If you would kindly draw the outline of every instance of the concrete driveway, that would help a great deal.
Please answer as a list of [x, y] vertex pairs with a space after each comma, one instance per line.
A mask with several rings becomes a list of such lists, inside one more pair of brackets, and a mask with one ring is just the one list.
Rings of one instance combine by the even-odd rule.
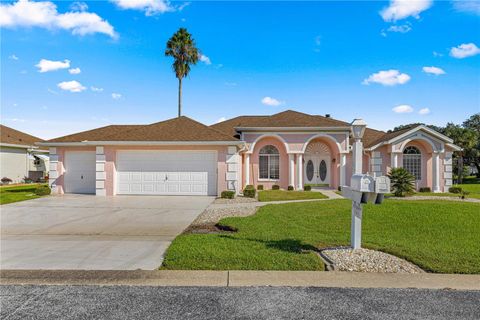
[[83, 269], [112, 270], [153, 269], [160, 267], [165, 252], [172, 240], [181, 232], [213, 201], [214, 197], [168, 196], [130, 196], [100, 197], [85, 195], [64, 195], [37, 199], [1, 206], [1, 237], [0, 268], [5, 269]]

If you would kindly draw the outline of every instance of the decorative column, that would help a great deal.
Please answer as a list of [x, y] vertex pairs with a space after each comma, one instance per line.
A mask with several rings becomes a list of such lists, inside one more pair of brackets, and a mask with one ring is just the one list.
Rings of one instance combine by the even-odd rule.
[[106, 178], [105, 166], [106, 158], [104, 152], [104, 147], [102, 146], [97, 146], [96, 149], [96, 195], [99, 196], [106, 196], [105, 182]]
[[398, 157], [399, 153], [397, 152], [393, 152], [392, 150], [391, 155], [391, 168], [396, 168], [400, 167], [398, 165]]
[[227, 157], [226, 161], [227, 165], [226, 179], [227, 183], [227, 190], [235, 191], [238, 195], [239, 191], [238, 184], [238, 177], [239, 161], [239, 157], [237, 151], [237, 146], [228, 146], [227, 151]]
[[295, 187], [295, 180], [294, 176], [295, 168], [295, 158], [294, 154], [289, 154], [289, 187], [290, 185]]
[[341, 153], [340, 156], [340, 187], [345, 186], [346, 184], [346, 164], [347, 154], [345, 153]]
[[297, 157], [297, 181], [298, 185], [297, 186], [297, 190], [303, 190], [303, 154], [298, 154]]
[[371, 153], [370, 164], [370, 170], [374, 175], [375, 176], [381, 176], [382, 174], [382, 167], [383, 161], [380, 152], [373, 152]]
[[433, 162], [433, 192], [441, 192], [440, 187], [440, 163], [439, 154], [438, 152], [434, 152], [432, 155], [433, 159], [432, 158]]
[[248, 154], [245, 154], [245, 185], [244, 187], [250, 184], [250, 154], [246, 153]]
[[58, 161], [57, 148], [53, 147], [52, 147], [50, 148], [49, 149], [49, 185], [51, 189], [52, 193], [57, 194], [58, 192], [56, 181], [59, 175], [58, 170]]
[[443, 165], [444, 163], [444, 192], [448, 192], [448, 190], [452, 185], [452, 152], [446, 152], [444, 158]]

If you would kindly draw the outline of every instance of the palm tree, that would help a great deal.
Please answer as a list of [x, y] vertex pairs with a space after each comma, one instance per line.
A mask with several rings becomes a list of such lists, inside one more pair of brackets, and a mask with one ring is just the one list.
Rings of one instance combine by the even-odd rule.
[[165, 55], [173, 57], [174, 61], [172, 67], [179, 81], [178, 106], [178, 116], [181, 117], [182, 93], [182, 79], [188, 75], [190, 70], [190, 65], [195, 65], [199, 59], [199, 50], [195, 47], [195, 42], [190, 33], [184, 28], [180, 28], [168, 41], [166, 46]]

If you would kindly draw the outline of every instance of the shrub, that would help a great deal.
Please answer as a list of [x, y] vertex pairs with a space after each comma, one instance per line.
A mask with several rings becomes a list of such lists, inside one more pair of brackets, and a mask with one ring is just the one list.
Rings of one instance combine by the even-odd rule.
[[391, 179], [391, 186], [393, 190], [394, 195], [398, 197], [403, 197], [407, 194], [414, 192], [415, 177], [404, 168], [392, 168], [390, 172], [387, 176]]
[[244, 197], [255, 198], [256, 191], [253, 185], [248, 185], [244, 188], [243, 193]]
[[454, 187], [450, 187], [448, 190], [450, 193], [461, 194], [463, 190], [462, 189], [461, 187], [457, 186], [452, 186]]
[[24, 180], [24, 183], [28, 184], [33, 183], [33, 180], [32, 179], [28, 177], [24, 177], [23, 182]]
[[221, 198], [228, 199], [234, 199], [235, 195], [235, 192], [233, 191], [222, 191], [221, 194]]
[[41, 196], [50, 195], [51, 193], [51, 188], [46, 185], [41, 185], [36, 188], [34, 192], [36, 195]]
[[419, 187], [419, 192], [422, 193], [427, 193], [431, 192], [431, 188], [429, 187], [421, 187], [420, 189]]
[[278, 185], [273, 185], [272, 188], [272, 190], [279, 190], [280, 188], [280, 186]]
[[13, 180], [9, 178], [5, 177], [4, 176], [1, 180], [2, 184], [8, 184], [12, 182]]
[[262, 185], [258, 185], [257, 188], [257, 190], [264, 190], [264, 186]]
[[304, 191], [311, 191], [311, 186], [309, 185], [305, 185], [304, 187]]
[[287, 188], [288, 191], [293, 191], [294, 189], [295, 188], [291, 185], [290, 184]]

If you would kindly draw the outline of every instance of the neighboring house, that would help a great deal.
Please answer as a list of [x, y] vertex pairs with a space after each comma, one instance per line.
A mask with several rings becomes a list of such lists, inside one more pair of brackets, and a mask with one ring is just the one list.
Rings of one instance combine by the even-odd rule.
[[35, 181], [44, 178], [48, 171], [48, 163], [49, 159], [48, 154], [48, 150], [43, 150], [34, 144], [44, 141], [44, 140], [0, 124], [0, 178], [7, 178], [11, 179], [13, 183], [17, 183], [22, 182], [25, 178], [29, 178]]
[[[268, 188], [275, 184], [285, 189], [290, 185], [301, 191], [305, 184], [327, 185], [333, 188], [348, 184], [352, 172], [351, 127], [349, 123], [333, 119], [328, 116], [310, 115], [290, 110], [269, 116], [241, 116], [208, 127], [184, 116], [148, 125], [112, 125], [47, 141], [39, 145], [50, 147], [50, 184], [57, 193], [90, 193], [100, 195], [133, 194], [190, 195], [217, 195], [224, 190], [235, 190], [239, 193], [246, 184], [263, 185]], [[404, 167], [416, 176], [418, 187], [429, 187], [436, 192], [446, 190], [452, 183], [452, 152], [460, 150], [449, 138], [424, 126], [387, 133], [367, 128], [363, 140], [364, 148], [364, 172], [383, 176], [393, 167]]]

